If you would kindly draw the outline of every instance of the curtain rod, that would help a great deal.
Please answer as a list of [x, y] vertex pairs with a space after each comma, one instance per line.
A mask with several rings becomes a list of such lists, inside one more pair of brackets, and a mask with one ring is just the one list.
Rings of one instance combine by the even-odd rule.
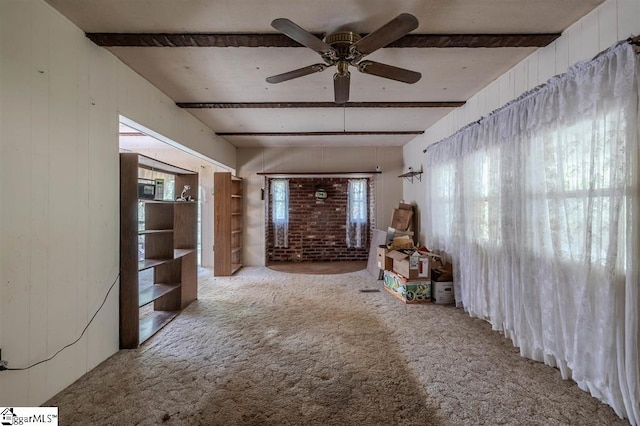
[[[487, 118], [507, 108], [517, 102], [538, 92], [547, 86], [549, 81], [567, 74], [567, 72], [553, 76], [545, 82], [525, 92], [515, 99], [492, 111], [487, 116], [483, 116], [477, 120], [469, 123], [450, 135], [430, 145], [423, 149], [423, 153], [425, 153], [434, 146], [454, 136], [471, 127], [479, 124]], [[613, 49], [624, 43], [628, 43], [636, 47], [640, 47], [640, 36], [635, 36], [620, 41], [592, 57], [588, 62], [592, 61]], [[575, 64], [568, 68], [571, 69]]]
[[366, 171], [364, 172], [257, 172], [256, 174], [261, 176], [274, 177], [369, 177], [373, 175], [383, 173], [380, 171]]

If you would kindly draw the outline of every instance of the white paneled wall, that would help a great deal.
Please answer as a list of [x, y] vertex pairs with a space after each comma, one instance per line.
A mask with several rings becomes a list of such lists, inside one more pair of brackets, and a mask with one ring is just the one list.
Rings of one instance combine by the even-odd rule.
[[258, 172], [359, 172], [374, 171], [379, 165], [383, 173], [375, 175], [376, 193], [376, 224], [379, 229], [386, 229], [391, 222], [392, 209], [402, 198], [402, 179], [397, 176], [402, 173], [402, 147], [347, 147], [343, 148], [325, 147], [308, 147], [306, 148], [242, 148], [238, 150], [238, 175], [245, 179], [245, 210], [243, 256], [245, 265], [265, 265], [265, 203], [261, 198], [260, 190], [264, 185], [264, 177], [256, 174]]
[[[0, 256], [0, 346], [2, 357], [13, 368], [25, 367], [53, 355], [61, 348], [77, 339], [90, 318], [100, 305], [119, 272], [119, 193], [118, 116], [122, 114], [216, 161], [235, 167], [235, 148], [221, 139], [105, 50], [92, 44], [81, 31], [42, 0], [1, 0], [0, 5]], [[118, 350], [118, 287], [116, 283], [104, 306], [80, 341], [62, 352], [54, 359], [26, 371], [0, 371], [0, 406], [28, 406], [41, 404]]]
[[[464, 126], [483, 117], [529, 90], [545, 82], [553, 76], [566, 72], [569, 67], [577, 62], [591, 58], [617, 41], [640, 33], [640, 0], [609, 0], [569, 28], [554, 42], [531, 55], [494, 81], [470, 99], [464, 106], [453, 111], [405, 146], [403, 150], [404, 165], [419, 169], [424, 158], [423, 150], [429, 145], [451, 135]], [[404, 182], [403, 193], [406, 201], [417, 203], [419, 211], [426, 211], [424, 186]], [[425, 216], [421, 215], [421, 229], [424, 229]], [[423, 241], [429, 242], [425, 235], [420, 235]]]

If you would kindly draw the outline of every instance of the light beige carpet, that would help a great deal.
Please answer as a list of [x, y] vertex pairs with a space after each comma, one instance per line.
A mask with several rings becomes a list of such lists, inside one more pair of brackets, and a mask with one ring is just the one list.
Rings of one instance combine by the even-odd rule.
[[435, 305], [405, 305], [386, 292], [360, 292], [383, 287], [365, 271], [336, 276], [283, 274], [263, 267], [248, 267], [232, 277], [211, 278], [201, 275], [199, 299], [138, 350], [120, 351], [46, 403], [58, 407], [62, 425], [360, 425], [606, 425], [627, 424], [616, 416], [613, 410], [579, 389], [572, 381], [563, 381], [556, 369], [521, 358], [509, 340], [491, 330], [489, 323], [468, 317], [460, 308]]

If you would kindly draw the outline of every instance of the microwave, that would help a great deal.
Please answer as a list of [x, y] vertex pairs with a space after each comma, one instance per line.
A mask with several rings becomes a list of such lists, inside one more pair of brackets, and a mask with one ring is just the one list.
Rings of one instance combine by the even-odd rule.
[[153, 180], [142, 179], [138, 179], [138, 199], [155, 199], [155, 181]]

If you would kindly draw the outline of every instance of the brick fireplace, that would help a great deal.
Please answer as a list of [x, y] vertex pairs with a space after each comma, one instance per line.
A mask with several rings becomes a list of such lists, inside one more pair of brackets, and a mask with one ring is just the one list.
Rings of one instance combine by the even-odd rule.
[[[267, 207], [266, 242], [267, 262], [278, 261], [344, 261], [367, 260], [372, 229], [375, 227], [373, 209], [375, 192], [373, 179], [368, 179], [368, 213], [369, 219], [367, 240], [362, 248], [346, 248], [346, 220], [348, 196], [348, 178], [317, 178], [289, 178], [289, 229], [288, 248], [274, 247], [273, 227], [271, 213], [271, 209]], [[326, 190], [328, 197], [324, 200], [317, 200], [315, 194], [319, 188]], [[267, 181], [267, 188], [271, 187]]]

